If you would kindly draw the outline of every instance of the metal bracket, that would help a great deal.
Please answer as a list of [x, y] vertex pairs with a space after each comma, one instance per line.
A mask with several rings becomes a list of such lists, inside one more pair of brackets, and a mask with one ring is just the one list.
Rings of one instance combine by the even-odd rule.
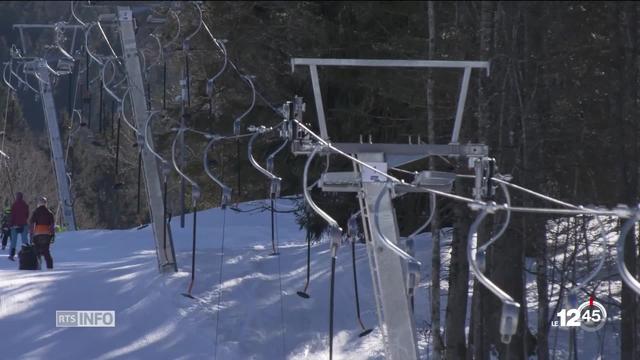
[[292, 73], [296, 66], [308, 66], [312, 82], [313, 89], [318, 121], [321, 137], [326, 140], [329, 139], [317, 67], [322, 66], [345, 67], [381, 67], [404, 68], [433, 68], [464, 69], [463, 77], [461, 81], [460, 89], [450, 144], [458, 144], [459, 137], [470, 79], [471, 69], [484, 69], [489, 76], [490, 64], [486, 61], [464, 61], [442, 60], [394, 60], [372, 59], [340, 59], [318, 58], [291, 58]]

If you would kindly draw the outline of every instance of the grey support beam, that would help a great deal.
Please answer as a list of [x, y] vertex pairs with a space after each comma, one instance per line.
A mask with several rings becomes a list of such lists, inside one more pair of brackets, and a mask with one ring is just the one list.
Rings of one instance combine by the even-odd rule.
[[[148, 199], [148, 205], [156, 246], [159, 266], [161, 272], [177, 271], [177, 266], [175, 258], [171, 231], [163, 217], [163, 204], [162, 189], [160, 179], [160, 172], [155, 156], [144, 146], [142, 153], [143, 169]], [[135, 124], [139, 134], [144, 134], [145, 121], [148, 115], [141, 68], [135, 36], [134, 23], [131, 8], [124, 6], [118, 6], [118, 18], [122, 44], [124, 62], [127, 72], [127, 80], [131, 95]], [[163, 245], [163, 236], [164, 226], [166, 226], [167, 242]], [[153, 139], [147, 138], [149, 144], [153, 149]]]
[[291, 61], [292, 68], [299, 65], [314, 66], [329, 66], [352, 67], [394, 67], [417, 68], [474, 68], [483, 69], [489, 72], [490, 68], [489, 62], [485, 61], [465, 61], [443, 60], [398, 60], [376, 59], [342, 59], [320, 58], [292, 58]]
[[[418, 353], [416, 331], [406, 284], [406, 272], [404, 268], [404, 260], [385, 246], [374, 226], [372, 218], [378, 212], [377, 217], [385, 237], [399, 246], [399, 234], [394, 210], [390, 194], [384, 182], [372, 182], [363, 175], [362, 180], [362, 190], [364, 201], [364, 208], [360, 210], [368, 215], [368, 228], [366, 232], [370, 237], [367, 241], [367, 246], [370, 247], [369, 255], [374, 257], [370, 260], [373, 280], [378, 286], [374, 287], [378, 311], [382, 316], [383, 320], [380, 324], [385, 340], [385, 358], [392, 360], [418, 360]], [[384, 154], [366, 153], [368, 154], [358, 154], [358, 159], [372, 165], [384, 163]], [[376, 201], [381, 192], [385, 192], [377, 210]], [[360, 173], [366, 173], [366, 169], [360, 168]]]
[[62, 147], [55, 104], [51, 86], [51, 74], [45, 59], [35, 60], [32, 64], [39, 80], [39, 89], [44, 116], [48, 131], [52, 159], [57, 185], [58, 199], [63, 211], [63, 225], [69, 230], [73, 231], [77, 230], [71, 196]]

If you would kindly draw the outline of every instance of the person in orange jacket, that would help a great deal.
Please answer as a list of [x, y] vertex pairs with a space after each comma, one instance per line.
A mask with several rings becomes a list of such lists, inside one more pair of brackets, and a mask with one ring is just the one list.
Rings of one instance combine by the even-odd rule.
[[45, 260], [47, 268], [49, 270], [53, 269], [53, 259], [50, 252], [50, 246], [53, 240], [55, 233], [55, 221], [54, 216], [51, 211], [47, 208], [47, 198], [43, 196], [37, 199], [37, 207], [31, 216], [29, 223], [31, 227], [30, 232], [32, 236], [32, 241], [36, 249], [39, 259], [42, 255]]

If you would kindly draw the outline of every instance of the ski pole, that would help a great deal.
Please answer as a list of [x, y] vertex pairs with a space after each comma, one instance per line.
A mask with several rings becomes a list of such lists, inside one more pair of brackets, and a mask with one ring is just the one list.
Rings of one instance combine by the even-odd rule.
[[310, 282], [310, 265], [311, 235], [309, 231], [307, 229], [307, 236], [306, 234], [307, 242], [307, 261], [306, 280], [304, 288], [302, 291], [297, 291], [297, 295], [301, 297], [307, 299], [311, 296], [307, 293]]

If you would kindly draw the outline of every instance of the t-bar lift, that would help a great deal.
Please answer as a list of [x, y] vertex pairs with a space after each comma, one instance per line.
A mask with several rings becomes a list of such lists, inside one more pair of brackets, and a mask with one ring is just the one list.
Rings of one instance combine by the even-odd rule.
[[[330, 143], [331, 146], [323, 146], [320, 152], [327, 153], [339, 151], [352, 155], [367, 166], [354, 162], [354, 172], [331, 172], [323, 174], [319, 184], [324, 191], [335, 192], [355, 192], [359, 194], [361, 214], [367, 247], [379, 322], [383, 334], [386, 359], [418, 360], [416, 332], [407, 285], [407, 268], [402, 257], [398, 256], [399, 235], [396, 218], [392, 203], [392, 193], [411, 191], [411, 186], [390, 186], [385, 178], [370, 168], [386, 173], [388, 168], [403, 165], [430, 156], [439, 156], [473, 158], [482, 158], [488, 156], [488, 146], [481, 144], [459, 144], [459, 137], [472, 69], [483, 69], [489, 74], [489, 63], [482, 61], [387, 60], [350, 59], [292, 58], [292, 72], [296, 66], [308, 66], [312, 83], [320, 137], [329, 145], [329, 136], [323, 104], [317, 66], [334, 67], [443, 68], [462, 69], [463, 73], [450, 144], [383, 144], [361, 143]], [[297, 108], [295, 121], [291, 123], [294, 140], [292, 144], [292, 152], [297, 155], [315, 154], [317, 145], [306, 132], [295, 128], [301, 126], [304, 107], [300, 98], [296, 98], [293, 105]], [[422, 171], [419, 177], [419, 186], [441, 190], [443, 177], [452, 182], [456, 174], [429, 171]], [[297, 138], [295, 134], [306, 134]], [[373, 219], [374, 214], [376, 218], [375, 225]]]

